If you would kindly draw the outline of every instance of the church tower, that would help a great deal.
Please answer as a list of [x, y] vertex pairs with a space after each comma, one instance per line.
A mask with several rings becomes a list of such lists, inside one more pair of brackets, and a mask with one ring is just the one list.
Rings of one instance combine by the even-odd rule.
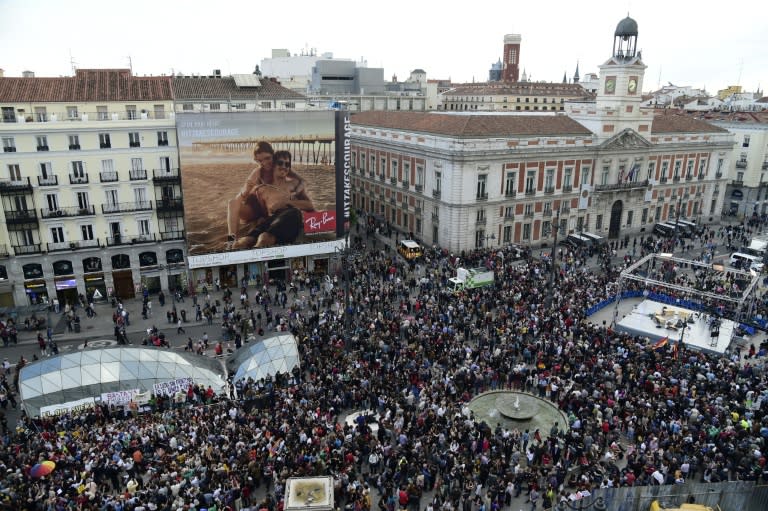
[[518, 82], [520, 77], [519, 72], [521, 35], [517, 34], [508, 34], [504, 36], [503, 64], [502, 77], [502, 81], [512, 83]]

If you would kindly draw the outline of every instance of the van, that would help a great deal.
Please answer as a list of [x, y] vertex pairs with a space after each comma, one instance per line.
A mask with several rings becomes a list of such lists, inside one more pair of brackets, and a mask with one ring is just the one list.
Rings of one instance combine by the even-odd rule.
[[701, 233], [702, 229], [700, 229], [698, 225], [694, 222], [689, 220], [683, 219], [676, 220], [680, 225], [684, 225], [687, 229], [691, 236], [696, 235]]
[[572, 248], [585, 247], [589, 246], [593, 242], [588, 238], [578, 234], [570, 234], [564, 238], [561, 244], [568, 246]]
[[729, 261], [731, 266], [743, 270], [754, 269], [755, 271], [762, 272], [764, 265], [761, 258], [756, 256], [739, 252], [734, 252], [731, 256]]
[[675, 226], [668, 223], [656, 223], [653, 229], [653, 233], [663, 237], [673, 237], [675, 234]]
[[593, 246], [598, 247], [602, 246], [605, 242], [605, 238], [599, 235], [593, 233], [587, 232], [581, 232], [580, 235], [590, 240]]
[[423, 256], [423, 250], [421, 246], [416, 242], [412, 240], [401, 240], [398, 244], [397, 249], [398, 253], [407, 260], [411, 261], [419, 258]]

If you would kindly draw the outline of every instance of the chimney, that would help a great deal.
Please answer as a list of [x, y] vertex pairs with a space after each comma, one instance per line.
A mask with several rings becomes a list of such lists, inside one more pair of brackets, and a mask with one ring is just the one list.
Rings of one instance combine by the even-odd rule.
[[35, 76], [34, 72], [32, 71], [28, 71], [28, 70], [22, 72], [22, 77], [27, 78], [34, 78]]
[[3, 78], [4, 76], [4, 71], [1, 67], [0, 69], [0, 78]]

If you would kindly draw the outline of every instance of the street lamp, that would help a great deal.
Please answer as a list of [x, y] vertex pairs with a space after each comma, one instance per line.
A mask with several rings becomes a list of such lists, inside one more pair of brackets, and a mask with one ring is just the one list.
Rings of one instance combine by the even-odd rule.
[[567, 511], [568, 509], [576, 511], [584, 511], [593, 508], [597, 511], [605, 511], [607, 508], [602, 497], [600, 496], [586, 504], [585, 503], [586, 497], [581, 497], [578, 501], [578, 505], [575, 506], [568, 501], [562, 500], [558, 503], [557, 507], [558, 511]]
[[488, 245], [488, 240], [494, 241], [496, 239], [494, 234], [489, 234], [491, 235], [486, 235], [482, 238], [484, 238], [484, 245], [482, 246], [487, 247]]

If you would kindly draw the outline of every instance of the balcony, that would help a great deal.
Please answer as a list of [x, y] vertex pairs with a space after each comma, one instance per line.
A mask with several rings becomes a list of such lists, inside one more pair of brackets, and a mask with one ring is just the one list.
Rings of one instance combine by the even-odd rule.
[[693, 175], [692, 174], [688, 174], [685, 176], [685, 180], [687, 181], [691, 181], [693, 179]]
[[568, 193], [573, 191], [573, 187], [570, 185], [563, 185], [562, 190], [563, 193]]
[[74, 185], [77, 184], [88, 184], [89, 182], [88, 174], [76, 175], [78, 174], [69, 174], [69, 180], [70, 184]]
[[394, 206], [395, 204], [396, 206], [396, 200], [394, 196], [390, 197], [390, 204]]
[[431, 217], [434, 224], [435, 223], [439, 223], [439, 215], [435, 213], [432, 213]]
[[124, 236], [107, 237], [107, 246], [130, 245], [149, 243], [155, 242], [155, 238], [154, 234], [150, 235]]
[[555, 190], [556, 189], [552, 186], [549, 186], [544, 188], [544, 193], [547, 194], [553, 194]]
[[543, 216], [546, 217], [551, 217], [553, 214], [553, 210], [551, 209], [544, 209], [543, 212]]
[[378, 177], [380, 181], [385, 181], [385, 174], [381, 173]]
[[505, 223], [509, 223], [514, 222], [515, 217], [513, 216], [515, 215], [505, 215], [503, 218], [503, 222]]
[[152, 111], [143, 110], [139, 112], [132, 110], [121, 112], [111, 112], [97, 111], [83, 112], [71, 110], [73, 111], [62, 111], [47, 113], [35, 113], [21, 114], [17, 116], [7, 116], [3, 117], [2, 122], [7, 123], [37, 123], [62, 122], [111, 121], [146, 120], [150, 119], [155, 120], [167, 119], [171, 118], [168, 112], [164, 110]]
[[423, 192], [423, 185], [421, 184], [415, 184], [414, 187], [415, 191], [419, 193]]
[[138, 211], [152, 210], [152, 201], [140, 201], [138, 202], [106, 204], [102, 204], [102, 213], [106, 214], [115, 213], [128, 213]]
[[180, 240], [185, 239], [185, 232], [182, 230], [175, 231], [160, 232], [160, 237], [161, 241]]
[[678, 175], [674, 175], [672, 179], [673, 183], [676, 183], [680, 181], [680, 176]]
[[659, 179], [660, 183], [666, 183], [668, 181], [668, 177], [667, 176], [663, 176]]
[[761, 167], [761, 170], [768, 170], [768, 162], [764, 162]]
[[396, 185], [397, 181], [397, 177], [393, 176], [391, 177], [390, 178], [390, 184], [395, 185]]
[[370, 171], [369, 170], [368, 175], [370, 179], [374, 179], [375, 177], [375, 173], [374, 171]]
[[38, 152], [42, 152], [49, 151], [49, 146], [47, 145], [40, 145], [36, 147], [36, 148]]
[[410, 185], [408, 181], [407, 180], [402, 182], [402, 186], [404, 189], [408, 189]]
[[8, 224], [15, 224], [33, 222], [37, 222], [38, 217], [35, 210], [14, 210], [10, 211], [4, 211], [6, 222]]
[[14, 195], [22, 193], [32, 193], [32, 186], [29, 177], [18, 180], [0, 180], [0, 195]]
[[478, 218], [477, 217], [475, 226], [483, 226], [487, 224], [487, 218]]
[[37, 254], [41, 253], [41, 244], [29, 244], [27, 245], [12, 245], [15, 255], [19, 256], [20, 255], [24, 255]]
[[112, 147], [111, 144], [112, 143], [100, 143], [100, 149], [107, 149]]
[[723, 177], [723, 173], [721, 172], [717, 172], [715, 175], [716, 179], [721, 179]]
[[136, 141], [132, 141], [134, 142], [129, 142], [129, 147], [132, 148], [137, 148], [141, 147], [141, 146], [140, 142]]
[[80, 144], [70, 144], [68, 147], [69, 150], [80, 150], [81, 148]]
[[105, 182], [116, 182], [119, 180], [119, 176], [117, 171], [111, 171], [107, 172], [100, 172], [99, 174], [100, 182], [104, 183]]
[[183, 211], [184, 207], [182, 198], [163, 198], [156, 201], [156, 210], [158, 213], [165, 212]]
[[58, 184], [58, 178], [55, 174], [51, 176], [43, 177], [42, 176], [38, 176], [38, 182], [39, 186], [57, 186]]
[[41, 209], [41, 218], [45, 219], [67, 217], [95, 215], [95, 209], [93, 205], [82, 208], [77, 206], [51, 209]]
[[531, 196], [535, 195], [536, 191], [535, 188], [527, 188], [525, 191], [525, 195], [527, 196]]
[[505, 192], [505, 198], [514, 198], [516, 195], [516, 191], [514, 190], [508, 190], [506, 191]]
[[17, 148], [14, 146], [4, 146], [3, 149], [4, 152], [8, 153], [17, 151]]
[[697, 178], [698, 180], [702, 180], [705, 179], [706, 175], [707, 174], [699, 174]]
[[174, 169], [153, 169], [153, 182], [180, 182], [179, 168]]
[[420, 215], [422, 214], [422, 210], [420, 206], [419, 208], [418, 206], [414, 208], [414, 212], [416, 215]]
[[524, 218], [529, 219], [534, 217], [534, 213], [531, 211], [527, 212], [524, 212]]
[[142, 180], [146, 180], [147, 178], [147, 171], [144, 169], [134, 169], [129, 171], [129, 177], [131, 181]]
[[487, 201], [488, 199], [488, 194], [487, 192], [484, 192], [476, 194], [476, 200], [479, 201]]
[[645, 189], [648, 185], [647, 179], [642, 181], [625, 183], [604, 184], [596, 185], [594, 190], [598, 192], [603, 191], [623, 191], [635, 189]]
[[743, 180], [735, 179], [730, 183], [734, 186], [740, 187], [744, 186], [744, 184]]
[[747, 167], [747, 160], [741, 159], [736, 162], [736, 168], [739, 169], [746, 169]]
[[96, 240], [83, 240], [54, 243], [47, 243], [47, 251], [52, 252], [83, 249], [90, 248], [100, 248], [101, 246], [99, 240], [95, 239]]
[[433, 189], [432, 194], [433, 198], [440, 198], [441, 196], [441, 190], [439, 189]]

